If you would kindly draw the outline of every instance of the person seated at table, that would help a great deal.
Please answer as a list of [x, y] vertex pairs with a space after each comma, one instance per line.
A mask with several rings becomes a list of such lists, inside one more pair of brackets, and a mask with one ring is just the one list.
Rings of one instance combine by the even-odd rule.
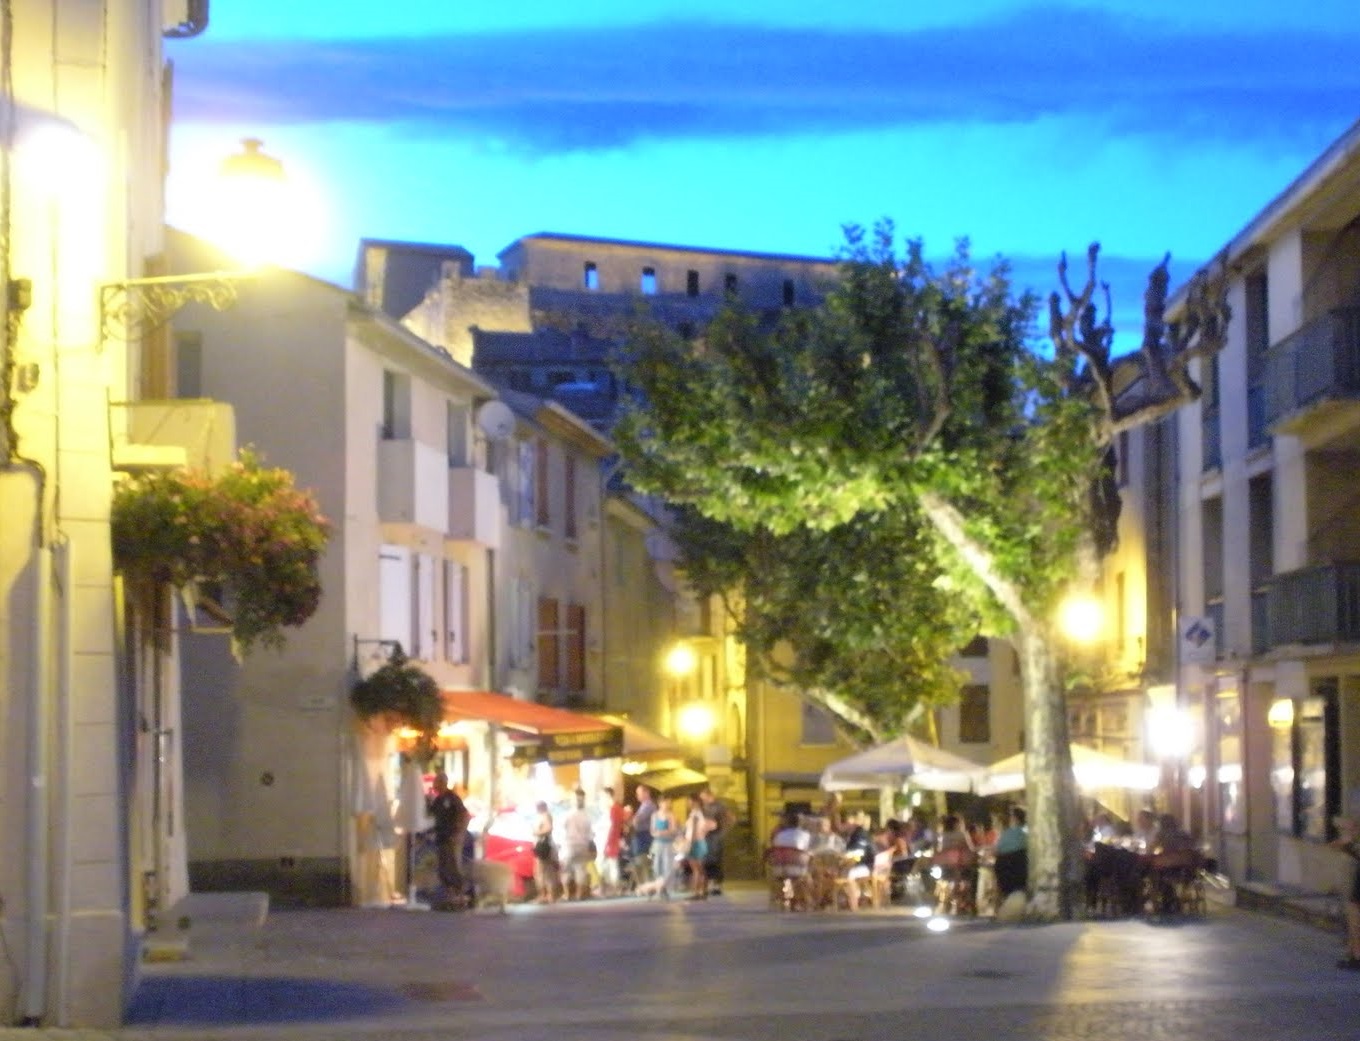
[[811, 832], [812, 836], [811, 850], [815, 852], [826, 850], [841, 852], [845, 850], [845, 841], [835, 829], [832, 821], [829, 817], [812, 818], [814, 826]]
[[924, 818], [918, 814], [912, 813], [905, 825], [908, 847], [913, 854], [928, 853], [933, 851], [936, 846], [936, 835]]
[[1134, 849], [1150, 852], [1156, 847], [1157, 833], [1157, 817], [1152, 810], [1144, 808], [1138, 811], [1135, 817], [1132, 836]]
[[788, 907], [807, 907], [809, 900], [808, 890], [810, 869], [808, 852], [812, 839], [810, 832], [802, 826], [799, 814], [795, 811], [786, 811], [781, 818], [780, 826], [772, 833], [770, 845], [765, 855], [771, 887], [771, 903]]
[[941, 819], [940, 833], [934, 858], [939, 880], [943, 885], [939, 898], [941, 912], [971, 913], [974, 908], [974, 896], [976, 888], [976, 854], [973, 842], [958, 815], [950, 813]]
[[1188, 851], [1194, 849], [1193, 837], [1183, 828], [1173, 814], [1164, 813], [1158, 816], [1154, 840], [1150, 848], [1159, 853]]
[[871, 875], [874, 867], [876, 851], [874, 841], [868, 829], [869, 821], [868, 814], [861, 811], [851, 815], [846, 822], [845, 856], [846, 860], [845, 885], [850, 910], [858, 909], [861, 893], [861, 886]]
[[1111, 815], [1103, 811], [1096, 814], [1092, 820], [1090, 838], [1090, 843], [1108, 843], [1117, 837], [1117, 828]]
[[994, 847], [996, 883], [999, 900], [1003, 902], [1012, 892], [1023, 891], [1027, 884], [1027, 815], [1024, 809], [1017, 806], [1010, 809], [1008, 817], [1009, 824], [1000, 834]]
[[803, 826], [800, 814], [795, 811], [787, 811], [781, 818], [780, 824], [772, 834], [770, 843], [771, 847], [790, 848], [808, 852], [812, 844], [812, 834]]

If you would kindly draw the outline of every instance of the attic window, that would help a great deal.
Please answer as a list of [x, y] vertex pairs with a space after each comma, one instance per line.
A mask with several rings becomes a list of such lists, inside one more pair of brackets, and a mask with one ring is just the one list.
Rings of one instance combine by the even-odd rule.
[[697, 270], [689, 269], [687, 273], [686, 288], [687, 296], [692, 297], [698, 297], [700, 290], [700, 276]]
[[590, 261], [585, 261], [583, 271], [583, 285], [585, 289], [593, 291], [599, 289], [599, 276], [597, 267], [595, 263]]
[[641, 292], [645, 295], [654, 295], [657, 291], [657, 276], [654, 268], [650, 267], [644, 267], [641, 272], [640, 287]]

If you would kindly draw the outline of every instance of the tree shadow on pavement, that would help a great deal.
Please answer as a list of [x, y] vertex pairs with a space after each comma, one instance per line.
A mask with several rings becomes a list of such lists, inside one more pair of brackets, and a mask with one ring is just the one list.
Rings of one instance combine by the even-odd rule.
[[127, 1015], [127, 1025], [250, 1024], [322, 1022], [382, 1014], [406, 1003], [406, 998], [392, 990], [346, 982], [298, 978], [245, 978], [233, 976], [204, 976], [179, 975], [144, 977], [136, 990]]

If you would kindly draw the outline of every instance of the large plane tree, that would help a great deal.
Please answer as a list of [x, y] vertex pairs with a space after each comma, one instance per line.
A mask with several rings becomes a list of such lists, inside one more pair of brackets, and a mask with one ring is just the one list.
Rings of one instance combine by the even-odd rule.
[[850, 228], [840, 279], [821, 308], [789, 313], [773, 326], [753, 315], [730, 309], [692, 341], [653, 327], [634, 336], [627, 376], [642, 393], [616, 432], [635, 484], [724, 524], [785, 534], [806, 528], [825, 531], [904, 509], [920, 515], [929, 531], [930, 585], [959, 597], [989, 634], [1009, 636], [1019, 655], [1026, 736], [1026, 790], [1030, 827], [1030, 912], [1035, 918], [1071, 917], [1081, 885], [1077, 795], [1072, 771], [1056, 615], [1061, 597], [1093, 580], [1118, 510], [1105, 468], [1117, 433], [1162, 416], [1199, 396], [1189, 363], [1220, 348], [1227, 317], [1220, 278], [1196, 277], [1174, 322], [1166, 321], [1168, 272], [1165, 260], [1149, 277], [1137, 379], [1116, 384], [1109, 320], [1098, 318], [1097, 246], [1088, 250], [1085, 283], [1073, 289], [1063, 260], [1047, 309], [1047, 339], [1036, 334], [1041, 301], [1013, 290], [1004, 261], [979, 273], [963, 243], [944, 266], [930, 265], [918, 240], [899, 246], [890, 222], [867, 232]]

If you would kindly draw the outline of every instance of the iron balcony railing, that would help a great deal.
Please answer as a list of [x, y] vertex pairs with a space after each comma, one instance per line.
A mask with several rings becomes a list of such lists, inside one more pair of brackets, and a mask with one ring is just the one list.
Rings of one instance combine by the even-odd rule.
[[1266, 422], [1270, 425], [1317, 402], [1331, 398], [1360, 398], [1360, 307], [1345, 307], [1331, 310], [1309, 322], [1294, 333], [1269, 348], [1267, 355], [1267, 387]]
[[1277, 647], [1295, 644], [1322, 644], [1360, 641], [1360, 562], [1346, 562], [1317, 566], [1281, 574], [1273, 577], [1268, 590], [1268, 627], [1271, 647]]

